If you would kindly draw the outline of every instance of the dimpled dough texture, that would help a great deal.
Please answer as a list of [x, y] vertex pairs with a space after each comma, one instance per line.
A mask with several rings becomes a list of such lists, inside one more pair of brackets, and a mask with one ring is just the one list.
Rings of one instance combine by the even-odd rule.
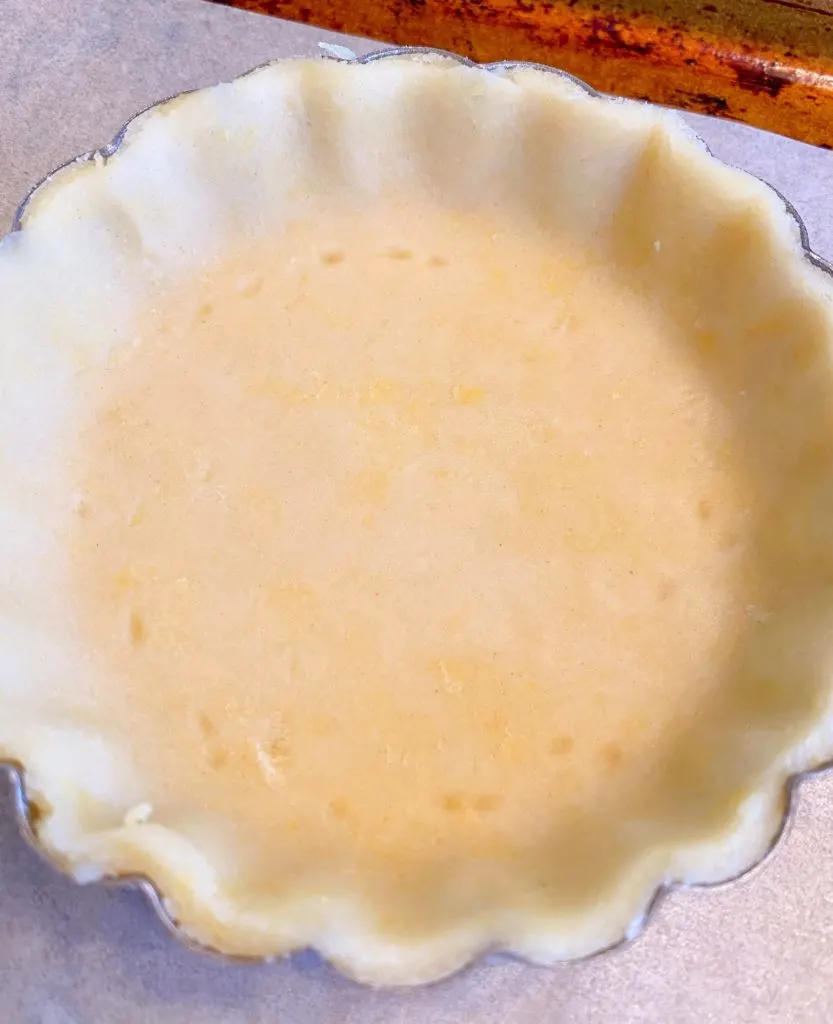
[[68, 165], [36, 191], [0, 252], [0, 550], [4, 564], [0, 640], [0, 755], [24, 766], [41, 846], [79, 880], [138, 873], [153, 880], [188, 937], [222, 952], [268, 957], [311, 944], [350, 975], [375, 983], [413, 983], [443, 976], [494, 945], [544, 963], [593, 952], [630, 934], [660, 884], [730, 878], [764, 855], [783, 818], [785, 778], [829, 755], [833, 410], [830, 279], [804, 256], [797, 225], [767, 187], [714, 161], [670, 114], [591, 96], [566, 78], [526, 67], [484, 70], [439, 57], [398, 56], [367, 63], [288, 61], [164, 104], [132, 122], [116, 152]]

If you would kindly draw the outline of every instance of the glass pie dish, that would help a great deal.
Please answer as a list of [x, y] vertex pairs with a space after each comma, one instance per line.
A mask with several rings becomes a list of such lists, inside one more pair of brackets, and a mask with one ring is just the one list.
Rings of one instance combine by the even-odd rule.
[[833, 607], [833, 285], [791, 209], [765, 184], [715, 161], [672, 113], [599, 96], [558, 71], [515, 63], [479, 67], [442, 53], [407, 50], [350, 60], [280, 61], [224, 85], [175, 98], [138, 116], [108, 148], [61, 168], [30, 195], [0, 253], [3, 616], [0, 754], [12, 767], [25, 834], [59, 867], [81, 881], [142, 878], [166, 921], [190, 942], [232, 956], [272, 957], [310, 945], [348, 974], [374, 984], [432, 981], [496, 946], [542, 964], [592, 954], [634, 933], [662, 887], [734, 878], [765, 855], [784, 821], [789, 780], [832, 754], [828, 657]]

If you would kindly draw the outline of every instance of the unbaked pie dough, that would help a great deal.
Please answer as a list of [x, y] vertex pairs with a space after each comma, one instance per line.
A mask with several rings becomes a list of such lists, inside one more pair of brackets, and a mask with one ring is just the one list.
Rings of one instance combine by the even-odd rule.
[[833, 610], [833, 406], [831, 282], [803, 257], [798, 228], [761, 183], [715, 163], [669, 114], [589, 96], [559, 76], [524, 68], [490, 71], [414, 55], [367, 63], [290, 61], [168, 103], [134, 121], [115, 155], [63, 169], [29, 201], [23, 228], [0, 249], [0, 558], [0, 755], [25, 766], [41, 844], [78, 879], [138, 873], [152, 879], [187, 935], [219, 952], [271, 956], [309, 944], [364, 981], [408, 983], [437, 978], [493, 945], [545, 962], [592, 952], [628, 934], [661, 883], [729, 878], [762, 856], [782, 820], [784, 778], [829, 754], [828, 701]]

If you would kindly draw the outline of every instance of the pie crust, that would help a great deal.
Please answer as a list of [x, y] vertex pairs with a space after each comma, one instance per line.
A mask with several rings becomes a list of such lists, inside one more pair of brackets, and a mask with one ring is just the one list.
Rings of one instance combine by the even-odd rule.
[[271, 957], [310, 945], [347, 974], [374, 984], [428, 982], [494, 947], [543, 964], [593, 953], [635, 933], [658, 889], [673, 883], [710, 883], [737, 876], [767, 853], [784, 819], [788, 780], [833, 753], [829, 696], [833, 617], [833, 285], [783, 200], [763, 183], [715, 161], [672, 113], [598, 96], [565, 75], [525, 64], [478, 66], [437, 52], [397, 51], [360, 60], [289, 60], [169, 101], [135, 118], [108, 149], [68, 164], [33, 192], [0, 250], [0, 558], [0, 756], [26, 775], [20, 798], [32, 840], [74, 878], [144, 877], [187, 940], [228, 955]]

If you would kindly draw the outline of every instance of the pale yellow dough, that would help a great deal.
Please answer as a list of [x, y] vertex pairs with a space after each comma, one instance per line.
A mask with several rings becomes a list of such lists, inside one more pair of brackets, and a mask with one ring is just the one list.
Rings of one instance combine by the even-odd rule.
[[829, 753], [833, 410], [830, 282], [802, 259], [795, 226], [763, 186], [710, 160], [666, 114], [591, 98], [543, 72], [487, 73], [446, 62], [398, 58], [367, 66], [293, 61], [176, 102], [142, 119], [107, 166], [78, 166], [35, 196], [23, 232], [0, 249], [0, 291], [16, 296], [0, 322], [3, 559], [8, 568], [0, 658], [0, 753], [26, 765], [45, 847], [80, 878], [141, 871], [157, 883], [187, 934], [223, 952], [268, 955], [311, 943], [349, 972], [371, 982], [414, 982], [446, 974], [492, 943], [544, 962], [593, 951], [625, 934], [662, 881], [727, 878], [761, 856], [779, 824], [784, 777]]

